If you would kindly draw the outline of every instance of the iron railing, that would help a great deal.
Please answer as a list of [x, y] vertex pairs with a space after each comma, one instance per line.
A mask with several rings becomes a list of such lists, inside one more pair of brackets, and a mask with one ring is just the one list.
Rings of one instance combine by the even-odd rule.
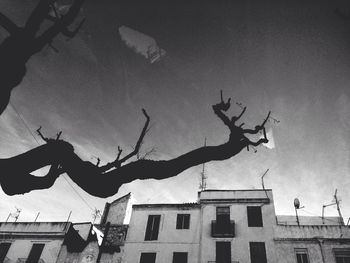
[[234, 237], [235, 235], [235, 224], [233, 220], [230, 220], [229, 222], [222, 224], [223, 223], [219, 223], [215, 220], [213, 220], [211, 226], [211, 236], [214, 237]]

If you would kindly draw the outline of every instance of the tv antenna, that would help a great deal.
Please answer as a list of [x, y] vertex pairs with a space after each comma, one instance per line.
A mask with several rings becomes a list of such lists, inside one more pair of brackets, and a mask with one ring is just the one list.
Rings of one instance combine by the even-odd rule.
[[22, 210], [21, 208], [14, 207], [16, 208], [16, 212], [12, 213], [9, 213], [8, 218], [7, 216], [6, 223], [10, 217], [14, 218], [16, 223], [18, 219]]
[[300, 225], [299, 218], [298, 216], [298, 212], [296, 212], [300, 209], [304, 208], [304, 206], [300, 207], [300, 202], [298, 198], [295, 198], [294, 200], [294, 204], [296, 216], [296, 220], [299, 227]]
[[[202, 191], [206, 190], [207, 185], [206, 180], [207, 178], [205, 174], [205, 163], [203, 163], [202, 166], [202, 170], [200, 174], [201, 179], [199, 187], [200, 191]], [[204, 144], [204, 148], [206, 145], [206, 139], [205, 137]]]
[[96, 219], [101, 217], [101, 210], [100, 210], [96, 208], [95, 207], [93, 214], [92, 215], [93, 221], [93, 225], [95, 223]]
[[270, 168], [268, 168], [261, 177], [261, 180], [262, 188], [264, 191], [267, 198], [269, 199], [269, 198], [266, 191], [264, 183], [264, 178], [267, 173], [268, 173], [269, 169]]
[[322, 222], [324, 225], [324, 212], [325, 208], [331, 206], [336, 205], [337, 207], [337, 209], [339, 217], [339, 221], [340, 225], [344, 225], [343, 217], [342, 216], [339, 203], [340, 203], [341, 200], [338, 199], [337, 194], [337, 190], [336, 188], [334, 195], [334, 202], [330, 204], [324, 205], [323, 204], [322, 211]]

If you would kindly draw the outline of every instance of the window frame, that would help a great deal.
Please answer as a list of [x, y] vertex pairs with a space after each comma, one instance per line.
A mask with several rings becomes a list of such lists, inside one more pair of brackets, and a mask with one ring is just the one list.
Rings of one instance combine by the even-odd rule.
[[[26, 263], [35, 263], [39, 262], [40, 259], [46, 244], [45, 243], [41, 243], [37, 242], [39, 243], [33, 243], [30, 251], [26, 260]], [[34, 254], [34, 251], [35, 247], [39, 247], [40, 251], [41, 252], [37, 255]], [[33, 256], [38, 256], [38, 258], [33, 258], [37, 261], [33, 261], [33, 259], [29, 257], [35, 257]]]
[[186, 262], [182, 261], [179, 262], [187, 263], [188, 261], [188, 252], [182, 252], [174, 251], [173, 254], [173, 258], [172, 263], [177, 263], [175, 260], [175, 255], [178, 254], [186, 255]]
[[350, 249], [348, 248], [333, 248], [333, 253], [335, 262], [337, 262], [337, 256], [342, 256], [343, 253], [343, 256], [348, 257], [350, 258]]
[[[247, 221], [248, 227], [262, 227], [264, 226], [262, 212], [262, 207], [260, 206], [247, 206]], [[258, 216], [260, 220], [258, 221], [254, 221], [255, 216], [257, 215], [256, 212], [259, 211], [258, 214], [259, 214]], [[256, 209], [256, 211], [253, 210]]]
[[157, 253], [155, 252], [141, 252], [139, 260], [139, 263], [142, 263], [141, 259], [142, 261], [142, 255], [149, 254], [155, 255], [154, 256], [154, 263], [156, 262], [157, 257]]
[[[6, 257], [7, 256], [12, 244], [11, 242], [6, 242], [6, 241], [4, 242], [0, 242], [0, 247], [1, 245], [5, 246], [3, 247], [4, 251], [4, 253], [5, 254], [1, 255], [0, 256], [3, 256], [3, 258], [0, 258], [0, 262], [2, 262]], [[6, 244], [4, 245], [2, 244]]]
[[[266, 246], [265, 242], [257, 241], [251, 241], [253, 242], [249, 242], [249, 246], [250, 262], [253, 263], [257, 263], [255, 262], [262, 263], [266, 263], [268, 262], [267, 259]], [[252, 246], [254, 245], [258, 245], [256, 244], [262, 245], [263, 243], [264, 252], [265, 254], [265, 258], [263, 262], [260, 256], [262, 255], [259, 255], [258, 261], [253, 261], [252, 252]], [[254, 258], [255, 260], [255, 257]]]
[[298, 260], [298, 259], [297, 255], [300, 254], [306, 254], [307, 260], [307, 262], [300, 262], [303, 263], [310, 263], [308, 252], [308, 249], [306, 248], [294, 248], [295, 259], [296, 261], [294, 262], [299, 263]]
[[[161, 219], [161, 215], [157, 214], [149, 214], [148, 217], [146, 225], [144, 241], [154, 241], [158, 240], [159, 236], [160, 228]], [[157, 231], [154, 230], [153, 226], [155, 218], [159, 218], [158, 227]], [[150, 222], [150, 218], [153, 218], [153, 222], [151, 223]], [[150, 231], [149, 228], [150, 224], [151, 224], [153, 225], [150, 227]], [[148, 235], [148, 229], [150, 232]], [[156, 231], [156, 235], [155, 233]]]
[[[186, 230], [190, 229], [190, 223], [191, 215], [189, 214], [177, 214], [176, 225], [176, 229], [181, 230]], [[188, 220], [186, 225], [186, 219]]]

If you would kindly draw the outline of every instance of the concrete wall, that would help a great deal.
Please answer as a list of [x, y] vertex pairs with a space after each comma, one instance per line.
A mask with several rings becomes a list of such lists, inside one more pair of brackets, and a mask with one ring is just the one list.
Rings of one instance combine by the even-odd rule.
[[126, 219], [126, 217], [128, 210], [128, 206], [130, 199], [130, 194], [129, 194], [125, 196], [119, 199], [118, 199], [110, 204], [109, 207], [108, 211], [104, 211], [104, 220], [105, 222], [109, 222], [112, 224], [117, 224], [122, 225]]
[[[296, 263], [296, 258], [295, 249], [301, 248], [306, 249], [308, 254], [310, 263], [335, 263], [334, 249], [345, 248], [350, 250], [350, 243], [344, 244], [340, 242], [334, 241], [328, 241], [320, 240], [320, 243], [316, 240], [300, 241], [294, 240], [296, 241], [287, 241], [285, 240], [283, 241], [280, 240], [275, 242], [276, 248], [276, 254], [278, 262], [283, 263]], [[323, 257], [321, 256], [323, 252]]]
[[20, 259], [24, 262], [28, 256], [32, 247], [36, 243], [45, 244], [40, 259], [47, 263], [53, 263], [57, 260], [65, 234], [70, 224], [65, 222], [40, 222], [34, 223], [32, 222], [28, 223], [22, 222], [20, 223], [0, 223], [0, 242], [10, 242], [11, 246], [6, 256], [5, 262], [9, 263], [16, 262]]
[[0, 242], [11, 242], [11, 246], [6, 257], [5, 262], [10, 263], [16, 263], [20, 259], [26, 259], [28, 256], [32, 247], [32, 245], [36, 243], [45, 244], [42, 254], [40, 257], [45, 263], [55, 263], [58, 257], [61, 247], [63, 240], [49, 240], [41, 238], [34, 238], [26, 239], [24, 238], [18, 239], [20, 238], [12, 240], [6, 239], [8, 240], [1, 240]]
[[350, 238], [350, 227], [348, 226], [321, 225], [307, 226], [289, 226], [277, 225], [274, 230], [276, 238], [312, 238], [316, 237], [327, 238]]
[[[134, 208], [131, 218], [124, 248], [125, 254], [123, 262], [139, 263], [141, 252], [157, 252], [156, 262], [160, 263], [165, 262], [172, 262], [173, 252], [188, 252], [188, 262], [193, 263], [198, 262], [198, 255], [200, 227], [200, 209], [197, 207], [187, 208], [171, 207], [167, 207], [157, 206], [159, 207], [139, 208]], [[148, 217], [150, 215], [161, 215], [160, 226], [158, 240], [152, 241], [144, 241]], [[177, 214], [181, 213], [186, 214], [190, 214], [190, 229], [176, 229]]]
[[345, 248], [350, 250], [350, 228], [347, 226], [324, 225], [304, 226], [287, 226], [277, 225], [275, 228], [275, 235], [276, 255], [278, 259], [278, 262], [285, 263], [295, 263], [296, 261], [295, 249], [300, 248], [307, 249], [310, 263], [335, 263], [334, 249]]
[[[276, 262], [274, 242], [274, 227], [276, 223], [272, 192], [266, 191], [270, 200], [268, 204], [261, 202], [267, 198], [265, 192], [260, 190], [253, 191], [225, 191], [221, 192], [217, 191], [202, 192], [200, 196], [203, 230], [202, 228], [201, 262], [216, 261], [216, 241], [227, 241], [231, 242], [231, 260], [241, 262], [250, 262], [249, 242], [264, 242], [265, 244], [268, 262]], [[211, 237], [211, 224], [212, 220], [216, 220], [216, 206], [230, 206], [230, 219], [235, 221], [235, 238], [215, 238]], [[261, 206], [263, 221], [263, 227], [248, 227], [247, 206]], [[221, 201], [216, 202], [217, 199]]]

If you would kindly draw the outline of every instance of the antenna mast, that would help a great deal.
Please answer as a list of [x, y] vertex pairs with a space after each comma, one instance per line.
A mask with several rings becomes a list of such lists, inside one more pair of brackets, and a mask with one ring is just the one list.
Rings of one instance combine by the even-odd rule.
[[[201, 181], [199, 187], [200, 191], [204, 191], [205, 190], [207, 185], [206, 186], [206, 181], [207, 177], [205, 175], [205, 163], [203, 163], [202, 166], [202, 171], [200, 175], [201, 175]], [[206, 145], [206, 139], [205, 137], [204, 146], [205, 147]]]
[[336, 205], [337, 207], [338, 212], [339, 216], [339, 221], [340, 225], [344, 225], [344, 223], [340, 208], [339, 204], [340, 200], [338, 200], [337, 193], [337, 189], [335, 190], [334, 199], [335, 201], [333, 203], [325, 205], [323, 205], [322, 210], [322, 222], [324, 225], [324, 212], [325, 208], [329, 206]]
[[338, 212], [339, 216], [340, 225], [344, 225], [344, 223], [343, 216], [342, 216], [339, 204], [339, 201], [337, 197], [337, 188], [335, 191], [334, 197]]

